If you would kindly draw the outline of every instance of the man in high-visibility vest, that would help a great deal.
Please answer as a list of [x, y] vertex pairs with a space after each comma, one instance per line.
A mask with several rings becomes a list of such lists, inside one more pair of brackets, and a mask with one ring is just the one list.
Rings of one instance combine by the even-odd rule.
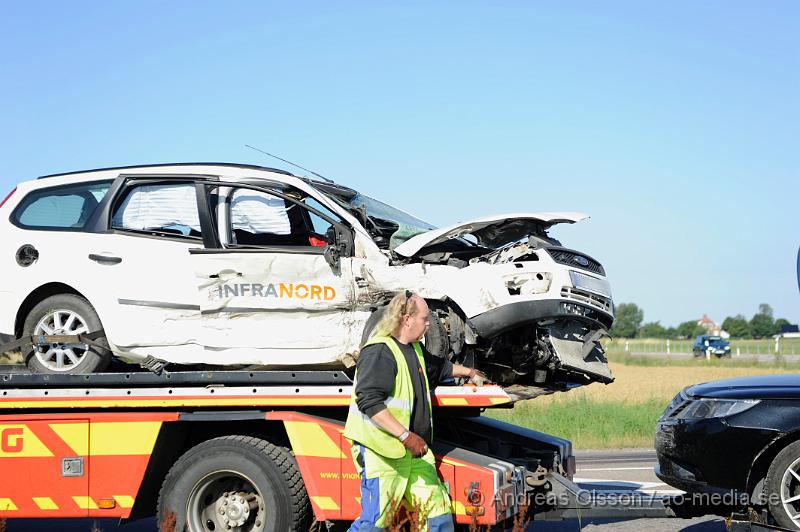
[[352, 443], [353, 458], [361, 478], [361, 515], [351, 526], [350, 531], [373, 531], [385, 528], [402, 503], [419, 513], [420, 529], [435, 532], [453, 531], [450, 497], [436, 472], [434, 455], [429, 448], [432, 438], [432, 416], [429, 381], [435, 385], [449, 378], [462, 376], [479, 385], [489, 382], [482, 372], [456, 364], [431, 354], [419, 343], [429, 326], [429, 310], [425, 300], [407, 290], [392, 298], [377, 329], [378, 334], [369, 340], [359, 355], [353, 394], [344, 434]]

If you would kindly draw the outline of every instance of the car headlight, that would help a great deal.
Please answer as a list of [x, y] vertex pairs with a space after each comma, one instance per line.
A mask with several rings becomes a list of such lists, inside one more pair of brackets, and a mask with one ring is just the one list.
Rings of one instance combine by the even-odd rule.
[[675, 416], [676, 419], [705, 419], [729, 416], [743, 412], [757, 405], [761, 401], [757, 400], [728, 400], [706, 399], [693, 400], [688, 406]]

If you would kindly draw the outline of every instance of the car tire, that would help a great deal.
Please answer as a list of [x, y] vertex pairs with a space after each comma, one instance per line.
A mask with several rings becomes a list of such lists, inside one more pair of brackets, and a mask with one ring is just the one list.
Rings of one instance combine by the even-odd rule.
[[[445, 358], [449, 360], [453, 358], [453, 353], [450, 348], [450, 343], [448, 334], [443, 323], [434, 307], [429, 303], [430, 310], [429, 319], [430, 325], [423, 339], [423, 343], [428, 351], [433, 355]], [[385, 306], [376, 309], [368, 319], [365, 325], [360, 345], [363, 346], [374, 334], [386, 308]]]
[[[97, 312], [85, 298], [74, 294], [59, 294], [47, 298], [35, 305], [28, 314], [23, 325], [23, 336], [47, 334], [61, 334], [68, 335], [98, 331], [103, 328]], [[26, 356], [26, 363], [31, 373], [68, 374], [86, 374], [104, 371], [111, 361], [111, 353], [108, 349], [86, 344], [56, 344], [45, 347], [34, 347]], [[107, 345], [106, 339], [102, 337], [94, 341], [101, 345]]]
[[[800, 529], [800, 519], [794, 521], [791, 516], [800, 514], [800, 479], [796, 476], [800, 474], [800, 440], [788, 445], [777, 454], [769, 467], [765, 481], [764, 487], [770, 513], [779, 525], [786, 528], [796, 530]], [[790, 501], [794, 497], [798, 497], [797, 501]], [[791, 508], [793, 513], [788, 513]]]
[[[299, 531], [308, 530], [312, 517], [310, 501], [295, 459], [288, 450], [256, 437], [233, 435], [220, 437], [200, 443], [185, 453], [172, 467], [165, 478], [158, 496], [157, 516], [160, 530], [190, 530], [194, 532], [235, 529], [242, 532]], [[228, 511], [222, 510], [224, 502]]]

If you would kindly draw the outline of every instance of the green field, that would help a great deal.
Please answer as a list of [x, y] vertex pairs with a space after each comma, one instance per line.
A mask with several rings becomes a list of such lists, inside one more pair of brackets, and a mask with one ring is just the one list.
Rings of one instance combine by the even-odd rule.
[[745, 360], [689, 359], [667, 360], [611, 354], [608, 358], [616, 382], [606, 385], [596, 383], [571, 391], [519, 402], [509, 410], [489, 409], [484, 415], [569, 439], [579, 449], [595, 449], [641, 447], [652, 447], [656, 421], [670, 400], [684, 387], [701, 382], [748, 375], [800, 372], [800, 364], [777, 363], [771, 364], [758, 364]]

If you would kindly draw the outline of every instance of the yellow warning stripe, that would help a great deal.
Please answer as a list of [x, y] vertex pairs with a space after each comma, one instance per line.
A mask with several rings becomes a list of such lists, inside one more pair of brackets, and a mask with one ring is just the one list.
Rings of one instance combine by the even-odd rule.
[[135, 502], [134, 498], [128, 495], [114, 495], [113, 497], [116, 501], [119, 506], [126, 509], [132, 508]]
[[[3, 440], [3, 447], [0, 451], [0, 457], [18, 458], [29, 457], [50, 457], [54, 456], [50, 450], [33, 432], [26, 424], [0, 424], [0, 434]], [[0, 499], [1, 502], [7, 499]]]
[[148, 421], [144, 422], [91, 422], [90, 447], [90, 456], [119, 455], [150, 455], [153, 449], [162, 424], [160, 421]]
[[502, 404], [510, 402], [510, 398], [506, 397], [490, 397], [490, 402], [493, 404]]
[[437, 400], [441, 406], [469, 406], [469, 401], [465, 398], [456, 398], [442, 397]]
[[50, 427], [79, 455], [105, 456], [114, 455], [150, 455], [162, 424], [160, 421], [103, 422], [99, 421], [91, 423], [91, 434], [87, 424], [51, 424]]
[[345, 457], [339, 445], [325, 432], [318, 422], [292, 421], [285, 421], [284, 424], [291, 442], [293, 450], [296, 456], [303, 456], [341, 459]]
[[0, 511], [15, 511], [19, 509], [14, 503], [12, 499], [8, 498], [0, 498]]
[[78, 408], [101, 407], [109, 408], [138, 406], [143, 407], [205, 406], [234, 406], [238, 405], [267, 406], [345, 406], [349, 404], [350, 397], [320, 397], [306, 396], [302, 398], [289, 397], [281, 398], [272, 397], [253, 399], [216, 397], [197, 399], [140, 399], [114, 398], [91, 400], [56, 399], [17, 401], [3, 401], [1, 405], [5, 408], [46, 408], [59, 407]]
[[92, 498], [88, 496], [73, 496], [72, 498], [73, 500], [79, 508], [85, 510], [89, 510], [98, 509], [98, 506]]
[[326, 496], [310, 496], [312, 502], [322, 510], [339, 510], [340, 508], [338, 504], [330, 497]]
[[37, 506], [38, 506], [40, 510], [58, 510], [59, 508], [57, 504], [49, 497], [33, 497], [32, 499]]
[[462, 502], [456, 500], [454, 501], [453, 502], [453, 514], [458, 515], [466, 515], [466, 509]]

